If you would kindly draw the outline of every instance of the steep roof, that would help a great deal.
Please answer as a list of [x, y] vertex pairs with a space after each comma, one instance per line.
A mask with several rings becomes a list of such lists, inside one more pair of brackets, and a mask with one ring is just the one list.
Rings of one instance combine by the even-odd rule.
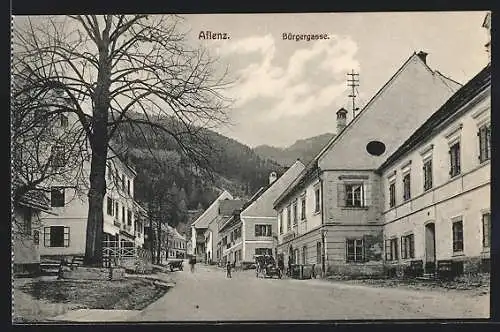
[[220, 201], [225, 199], [226, 198], [232, 199], [233, 198], [231, 194], [227, 191], [225, 189], [218, 197], [191, 225], [191, 227], [200, 228], [207, 228], [211, 221], [213, 220], [214, 216], [218, 214], [218, 210], [219, 204]]
[[[21, 197], [17, 203], [24, 206], [33, 208], [37, 210], [42, 211], [53, 214], [51, 211], [50, 201], [44, 192], [40, 190], [30, 190]], [[24, 185], [24, 181], [20, 179], [18, 175], [14, 175], [11, 180], [12, 187], [20, 186]]]
[[444, 104], [421, 126], [379, 167], [378, 172], [381, 172], [406, 153], [421, 143], [425, 138], [429, 138], [434, 133], [440, 130], [439, 125], [441, 124], [458, 112], [469, 102], [481, 92], [491, 85], [491, 64], [489, 64], [484, 68], [466, 84], [461, 88]]
[[244, 204], [243, 200], [237, 199], [232, 200], [230, 199], [225, 199], [220, 201], [219, 210], [219, 215], [224, 216], [229, 216], [233, 215], [235, 211], [240, 210]]
[[418, 62], [423, 65], [430, 74], [438, 78], [449, 91], [449, 93], [455, 93], [460, 86], [460, 83], [453, 81], [437, 71], [433, 71], [426, 63], [425, 58], [427, 54], [425, 52], [413, 53], [379, 90], [369, 101], [363, 108], [359, 114], [351, 121], [324, 146], [323, 148], [306, 167], [301, 174], [283, 193], [274, 203], [275, 206], [279, 205], [282, 201], [305, 186], [309, 181], [319, 170], [319, 161], [322, 156], [331, 149], [333, 145], [342, 140], [346, 133], [352, 129], [364, 116], [371, 107], [371, 106], [396, 79], [409, 65], [413, 59], [418, 59]]

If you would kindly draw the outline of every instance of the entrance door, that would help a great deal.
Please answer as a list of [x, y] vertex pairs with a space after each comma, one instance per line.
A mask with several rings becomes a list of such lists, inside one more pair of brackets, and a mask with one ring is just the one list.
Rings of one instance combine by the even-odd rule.
[[425, 273], [435, 273], [436, 264], [435, 233], [435, 223], [430, 223], [425, 226]]

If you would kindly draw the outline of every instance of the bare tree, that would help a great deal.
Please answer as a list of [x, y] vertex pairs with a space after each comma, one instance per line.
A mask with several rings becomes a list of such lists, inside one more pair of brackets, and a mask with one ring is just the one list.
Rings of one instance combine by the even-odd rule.
[[[229, 101], [221, 94], [228, 84], [225, 71], [217, 75], [217, 62], [202, 49], [189, 48], [186, 44], [186, 35], [178, 32], [179, 18], [174, 16], [121, 15], [54, 17], [22, 18], [14, 22], [12, 47], [13, 51], [13, 72], [27, 82], [24, 89], [61, 90], [69, 103], [50, 103], [54, 112], [72, 113], [76, 115], [90, 145], [91, 153], [88, 199], [89, 203], [85, 260], [88, 265], [100, 265], [102, 260], [103, 201], [106, 190], [105, 172], [109, 146], [120, 126], [127, 125], [141, 133], [145, 126], [158, 135], [167, 135], [175, 140], [183, 152], [200, 169], [211, 170], [206, 153], [211, 147], [200, 129], [227, 122], [226, 111]], [[159, 120], [174, 119], [175, 126], [167, 126]], [[133, 115], [138, 112], [142, 113], [140, 117]]]

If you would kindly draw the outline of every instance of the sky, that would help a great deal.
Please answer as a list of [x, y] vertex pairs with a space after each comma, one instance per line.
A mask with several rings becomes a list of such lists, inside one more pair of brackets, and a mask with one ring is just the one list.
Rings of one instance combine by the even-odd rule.
[[[185, 15], [183, 24], [188, 31], [188, 42], [194, 46], [206, 48], [211, 56], [217, 57], [221, 69], [228, 67], [228, 78], [235, 83], [224, 94], [234, 102], [228, 113], [231, 123], [216, 130], [251, 147], [265, 144], [280, 147], [289, 146], [297, 140], [336, 131], [336, 111], [342, 107], [351, 110], [347, 80], [347, 73], [354, 69], [359, 75], [357, 106], [363, 107], [371, 98], [414, 52], [423, 51], [428, 53], [427, 62], [430, 67], [463, 84], [467, 82], [488, 63], [488, 55], [484, 46], [489, 37], [488, 32], [482, 25], [486, 12], [413, 12], [409, 13], [312, 13], [290, 14], [209, 14]], [[283, 33], [304, 34], [327, 34], [329, 39], [304, 41], [282, 40]], [[226, 33], [229, 39], [221, 40], [199, 39], [201, 31]]]

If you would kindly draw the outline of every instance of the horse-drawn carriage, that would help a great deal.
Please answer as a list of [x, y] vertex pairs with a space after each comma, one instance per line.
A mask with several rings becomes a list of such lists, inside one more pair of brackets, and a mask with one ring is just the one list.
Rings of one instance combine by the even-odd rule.
[[167, 266], [171, 269], [169, 270], [174, 271], [174, 269], [177, 269], [181, 271], [183, 270], [183, 264], [184, 260], [182, 259], [171, 259], [167, 261]]
[[274, 278], [272, 277], [276, 276], [281, 279], [282, 275], [282, 271], [277, 265], [275, 259], [270, 255], [255, 255], [256, 275], [257, 277], [261, 277], [265, 278], [269, 277]]

